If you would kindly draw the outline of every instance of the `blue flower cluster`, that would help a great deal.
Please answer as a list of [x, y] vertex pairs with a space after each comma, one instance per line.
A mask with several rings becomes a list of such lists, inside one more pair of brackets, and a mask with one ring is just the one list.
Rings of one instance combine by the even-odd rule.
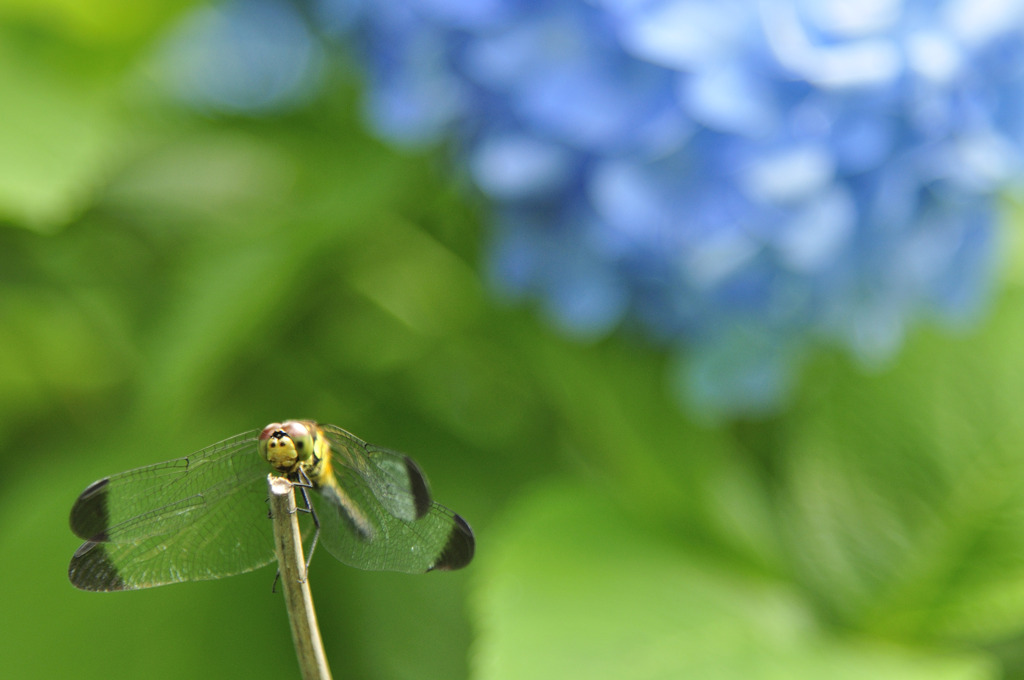
[[411, 146], [453, 138], [471, 178], [496, 207], [489, 266], [501, 291], [537, 300], [556, 325], [580, 337], [598, 337], [618, 327], [632, 328], [680, 350], [676, 384], [693, 404], [712, 413], [759, 413], [776, 407], [791, 387], [802, 354], [814, 343], [842, 344], [867, 361], [885, 359], [898, 349], [909, 325], [926, 318], [966, 319], [977, 313], [986, 297], [996, 252], [993, 196], [1020, 168], [1024, 138], [1024, 0], [388, 0], [315, 0], [313, 15], [355, 43], [369, 71], [368, 121], [381, 136]]
[[257, 114], [289, 109], [306, 101], [320, 87], [324, 53], [304, 20], [292, 7], [277, 0], [245, 0], [200, 7], [187, 15], [164, 40], [154, 60], [154, 70], [176, 96], [198, 109], [230, 113]]

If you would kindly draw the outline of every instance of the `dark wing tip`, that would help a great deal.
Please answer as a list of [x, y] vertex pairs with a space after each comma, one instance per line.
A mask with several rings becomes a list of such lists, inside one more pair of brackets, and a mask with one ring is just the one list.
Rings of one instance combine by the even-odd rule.
[[70, 563], [68, 571], [69, 580], [77, 588], [89, 591], [115, 591], [127, 589], [128, 585], [124, 582], [106, 550], [106, 546], [102, 543], [87, 540], [74, 554]]
[[424, 475], [417, 464], [409, 456], [404, 456], [404, 460], [409, 480], [410, 488], [414, 501], [415, 519], [420, 519], [426, 515], [432, 507], [432, 500], [430, 495], [429, 488]]
[[107, 531], [109, 527], [109, 514], [107, 502], [108, 495], [107, 488], [109, 481], [109, 477], [97, 481], [88, 486], [80, 495], [75, 502], [70, 514], [70, 526], [72, 531], [81, 538], [96, 542], [102, 542], [107, 540]]
[[475, 550], [475, 537], [472, 530], [466, 521], [458, 514], [453, 515], [455, 521], [445, 546], [437, 560], [429, 570], [437, 570], [448, 571], [460, 569], [468, 565], [472, 560]]

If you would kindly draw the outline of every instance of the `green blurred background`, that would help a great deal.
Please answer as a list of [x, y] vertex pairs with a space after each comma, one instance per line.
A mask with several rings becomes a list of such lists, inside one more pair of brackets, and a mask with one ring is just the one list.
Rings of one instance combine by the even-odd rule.
[[322, 96], [298, 113], [260, 118], [203, 117], [165, 97], [152, 67], [153, 45], [188, 2], [9, 0], [0, 7], [0, 420], [4, 435], [0, 489], [0, 586], [3, 598], [0, 668], [4, 677], [296, 677], [297, 670], [282, 599], [271, 591], [273, 568], [230, 579], [117, 594], [79, 593], [66, 580], [67, 561], [79, 543], [66, 526], [71, 502], [88, 483], [110, 473], [183, 455], [243, 430], [286, 418], [312, 418], [341, 425], [369, 441], [411, 453], [429, 474], [436, 497], [468, 518], [478, 535], [477, 560], [465, 571], [419, 577], [358, 572], [318, 554], [310, 578], [335, 678], [1023, 678], [1024, 672], [1024, 280], [1015, 230], [1007, 228], [1002, 291], [982, 328], [951, 337], [923, 328], [895, 362], [869, 374], [825, 350], [812, 360], [793, 407], [775, 420], [721, 424], [694, 422], [668, 396], [667, 357], [629, 336], [583, 345], [558, 337], [530, 311], [496, 301], [479, 273], [484, 211], [452, 176], [442, 151], [403, 156], [368, 138], [358, 118], [358, 80], [336, 65]]

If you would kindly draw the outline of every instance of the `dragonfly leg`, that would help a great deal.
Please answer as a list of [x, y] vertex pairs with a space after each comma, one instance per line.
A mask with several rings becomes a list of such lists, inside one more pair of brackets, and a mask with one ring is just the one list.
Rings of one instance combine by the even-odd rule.
[[302, 485], [297, 485], [301, 493], [305, 507], [297, 510], [310, 513], [314, 523], [315, 531], [306, 560], [305, 567], [305, 575], [302, 582], [308, 575], [311, 560], [318, 542], [320, 531], [320, 524], [318, 516], [308, 496], [307, 487]]
[[298, 471], [298, 480], [294, 482], [294, 486], [297, 487], [302, 497], [304, 507], [297, 507], [297, 511], [309, 513], [313, 519], [315, 531], [306, 560], [303, 582], [307, 579], [312, 557], [318, 542], [320, 531], [320, 526], [319, 519], [314, 507], [311, 502], [307, 491], [314, 486], [304, 469], [300, 467]]

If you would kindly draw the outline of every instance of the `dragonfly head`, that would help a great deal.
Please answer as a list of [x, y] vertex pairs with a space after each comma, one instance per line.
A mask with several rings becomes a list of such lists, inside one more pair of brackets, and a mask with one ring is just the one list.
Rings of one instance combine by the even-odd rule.
[[310, 460], [314, 452], [314, 439], [309, 427], [301, 421], [290, 420], [283, 423], [273, 423], [265, 427], [261, 432], [258, 438], [258, 446], [261, 455], [272, 467], [280, 472], [291, 473], [301, 464]]

